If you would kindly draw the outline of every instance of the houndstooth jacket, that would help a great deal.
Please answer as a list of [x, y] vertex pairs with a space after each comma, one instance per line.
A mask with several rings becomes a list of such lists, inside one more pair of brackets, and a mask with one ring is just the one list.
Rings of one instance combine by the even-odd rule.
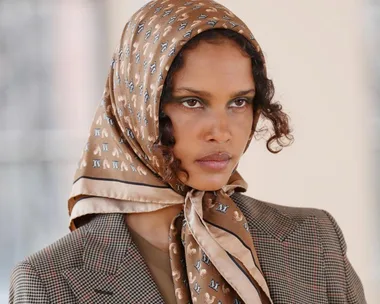
[[[156, 285], [151, 276], [148, 268], [132, 240], [122, 214], [97, 215], [92, 221], [71, 233], [39, 252], [27, 258], [15, 267], [11, 279], [9, 303], [164, 303]], [[325, 211], [313, 209], [284, 207], [259, 201], [240, 194], [234, 194], [233, 198], [246, 217], [264, 275], [268, 284], [273, 302], [277, 304], [288, 303], [316, 304], [331, 303], [366, 303], [361, 282], [346, 257], [346, 245], [341, 231], [333, 218]]]

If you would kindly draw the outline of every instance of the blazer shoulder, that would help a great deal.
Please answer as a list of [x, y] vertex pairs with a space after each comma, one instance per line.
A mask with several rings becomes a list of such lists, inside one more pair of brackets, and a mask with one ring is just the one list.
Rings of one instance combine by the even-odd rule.
[[84, 241], [84, 236], [86, 232], [86, 227], [84, 226], [64, 236], [53, 243], [33, 254], [25, 258], [20, 264], [21, 265], [29, 264], [39, 273], [48, 273], [55, 272], [74, 267], [81, 267]]
[[251, 213], [255, 213], [259, 215], [263, 213], [276, 215], [288, 218], [290, 220], [298, 224], [300, 224], [305, 220], [311, 217], [314, 217], [318, 219], [329, 220], [334, 218], [328, 213], [324, 210], [315, 208], [301, 207], [286, 206], [264, 201], [247, 196], [240, 193], [235, 193], [233, 196], [234, 201], [237, 203], [240, 208], [250, 212]]
[[324, 210], [315, 208], [295, 207], [285, 206], [259, 200], [236, 192], [232, 197], [247, 219], [248, 223], [257, 227], [282, 240], [302, 226], [305, 223], [309, 221], [314, 221], [321, 237], [321, 242], [334, 243], [336, 246], [341, 247], [342, 252], [346, 253], [346, 244], [341, 229], [332, 215]]
[[43, 283], [41, 277], [30, 263], [24, 261], [21, 262], [14, 268], [11, 276], [9, 294], [9, 303], [13, 304], [30, 303], [51, 303], [47, 292], [46, 287]]
[[57, 288], [61, 290], [65, 290], [65, 285], [63, 281], [63, 277], [59, 275], [63, 270], [76, 267], [81, 267], [83, 250], [84, 234], [87, 228], [83, 227], [70, 233], [39, 251], [27, 257], [13, 268], [11, 276], [9, 294], [9, 303], [50, 303], [50, 297], [57, 293]]

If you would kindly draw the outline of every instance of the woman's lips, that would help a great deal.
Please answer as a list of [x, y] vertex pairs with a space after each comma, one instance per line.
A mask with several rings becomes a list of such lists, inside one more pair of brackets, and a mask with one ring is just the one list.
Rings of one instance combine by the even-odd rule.
[[216, 171], [218, 171], [226, 169], [231, 159], [231, 157], [228, 153], [222, 152], [218, 153], [215, 153], [207, 155], [195, 161], [199, 164], [199, 165], [205, 169]]

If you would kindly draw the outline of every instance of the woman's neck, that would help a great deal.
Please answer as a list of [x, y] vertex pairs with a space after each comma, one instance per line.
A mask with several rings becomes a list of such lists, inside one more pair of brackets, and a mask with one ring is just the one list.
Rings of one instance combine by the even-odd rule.
[[170, 225], [175, 216], [183, 209], [183, 205], [176, 205], [170, 207], [164, 208], [157, 211], [152, 212], [140, 213], [133, 213], [125, 215], [126, 224], [135, 232], [146, 240], [154, 246], [164, 251], [168, 251], [169, 243], [169, 233]]

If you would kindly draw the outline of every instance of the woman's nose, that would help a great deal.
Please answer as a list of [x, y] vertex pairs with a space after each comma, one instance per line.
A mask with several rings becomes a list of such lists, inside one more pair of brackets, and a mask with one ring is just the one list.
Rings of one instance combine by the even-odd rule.
[[227, 113], [217, 113], [208, 118], [209, 120], [208, 129], [206, 133], [206, 140], [208, 141], [212, 141], [218, 143], [225, 143], [229, 141], [232, 137], [229, 119]]

